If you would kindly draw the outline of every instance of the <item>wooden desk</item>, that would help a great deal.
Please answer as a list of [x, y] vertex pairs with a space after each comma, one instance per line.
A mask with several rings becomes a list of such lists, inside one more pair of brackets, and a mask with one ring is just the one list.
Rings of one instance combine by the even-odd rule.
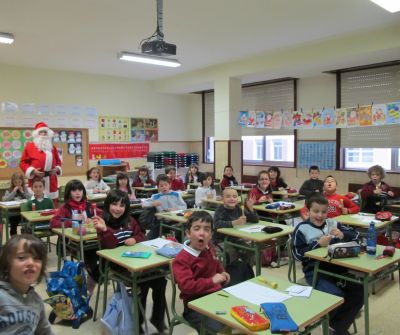
[[148, 198], [151, 197], [152, 194], [157, 193], [158, 193], [158, 189], [155, 185], [154, 187], [132, 187], [136, 194], [139, 199], [142, 196], [140, 195], [144, 195], [144, 198]]
[[[400, 250], [396, 249], [394, 256], [377, 260], [375, 256], [370, 256], [365, 253], [353, 258], [332, 259], [326, 258], [327, 252], [327, 247], [322, 247], [305, 253], [305, 256], [316, 260], [313, 279], [313, 287], [315, 287], [318, 273], [322, 273], [327, 275], [363, 285], [364, 305], [365, 331], [365, 335], [369, 335], [369, 299], [368, 289], [369, 285], [379, 280], [377, 274], [387, 275], [399, 270], [399, 277], [400, 275]], [[338, 274], [320, 269], [320, 262], [327, 262], [360, 272], [360, 277], [356, 277], [349, 274]], [[384, 247], [377, 244], [377, 255], [382, 254]]]
[[[232, 228], [221, 228], [217, 229], [217, 232], [225, 235], [224, 242], [224, 263], [226, 259], [226, 247], [230, 245], [240, 249], [253, 251], [255, 255], [256, 269], [256, 275], [261, 275], [261, 251], [263, 247], [274, 239], [277, 239], [288, 236], [290, 234], [294, 231], [293, 227], [285, 225], [263, 221], [259, 221], [259, 223], [255, 224], [250, 224], [237, 226]], [[270, 226], [282, 228], [282, 231], [277, 233], [272, 234], [268, 234], [264, 232], [259, 232], [251, 233], [240, 230], [242, 228], [256, 226], [254, 225]], [[239, 238], [249, 242], [249, 245], [244, 245], [236, 242], [229, 239], [231, 237]], [[281, 245], [277, 241], [276, 245]]]
[[[68, 249], [76, 251], [78, 256], [78, 259], [82, 259], [82, 255], [80, 255], [80, 235], [72, 233], [72, 228], [64, 228], [64, 232], [65, 238], [69, 239]], [[97, 249], [98, 245], [93, 241], [97, 241], [97, 233], [90, 233], [82, 236], [83, 244], [83, 249], [86, 250], [93, 249]], [[61, 260], [63, 256], [62, 253], [62, 241], [57, 242], [57, 248], [58, 260], [57, 267], [59, 271], [61, 264]], [[51, 231], [58, 235], [62, 238], [63, 233], [61, 228], [53, 228]]]
[[197, 183], [190, 183], [186, 184], [188, 185], [190, 189], [197, 189], [200, 185], [201, 187], [201, 183], [199, 182]]
[[[310, 298], [291, 297], [283, 302], [292, 318], [297, 323], [302, 334], [310, 334], [312, 329], [314, 329], [321, 324], [323, 325], [323, 335], [329, 335], [329, 318], [328, 313], [343, 303], [345, 299], [313, 289]], [[257, 332], [253, 332], [240, 323], [230, 315], [229, 311], [231, 307], [239, 305], [246, 305], [256, 312], [260, 312], [260, 306], [245, 301], [225, 292], [224, 293], [229, 298], [219, 296], [217, 291], [208, 295], [189, 302], [188, 306], [192, 309], [206, 316], [216, 320], [232, 328], [240, 331], [240, 333], [250, 334], [269, 335], [271, 334], [270, 330], [265, 330]], [[267, 279], [278, 283], [278, 290], [284, 292], [285, 289], [292, 285], [289, 281], [278, 277], [268, 276]], [[224, 310], [228, 312], [222, 315], [218, 315], [214, 312]], [[255, 277], [249, 281], [262, 285]], [[200, 334], [205, 334], [202, 327]]]
[[[6, 232], [6, 241], [8, 241], [10, 237], [9, 232], [9, 223], [10, 225], [9, 216], [9, 212], [12, 211], [19, 214], [21, 204], [27, 201], [28, 200], [24, 199], [22, 200], [12, 201], [0, 202], [1, 217], [4, 218], [4, 228]], [[1, 233], [0, 246], [2, 243], [2, 241], [3, 237]]]
[[[105, 268], [104, 273], [100, 273], [104, 284], [103, 293], [103, 315], [105, 310], [107, 302], [107, 294], [108, 278], [110, 267], [110, 262], [118, 265], [126, 269], [131, 273], [132, 293], [132, 304], [134, 319], [134, 334], [139, 334], [139, 329], [140, 325], [139, 318], [139, 284], [146, 281], [165, 276], [159, 271], [153, 272], [165, 266], [167, 271], [169, 272], [169, 267], [167, 266], [171, 260], [155, 253], [155, 249], [139, 243], [133, 246], [121, 246], [114, 249], [106, 249], [98, 250], [97, 253], [101, 258], [105, 260]], [[141, 258], [130, 258], [121, 256], [122, 252], [127, 251], [149, 251], [153, 254], [149, 258], [145, 259]], [[145, 272], [147, 276], [142, 276]], [[97, 295], [99, 295], [100, 290], [98, 290]], [[95, 313], [96, 316], [97, 309]]]
[[106, 193], [97, 193], [93, 194], [87, 194], [87, 201], [90, 202], [102, 203], [106, 199], [107, 195]]

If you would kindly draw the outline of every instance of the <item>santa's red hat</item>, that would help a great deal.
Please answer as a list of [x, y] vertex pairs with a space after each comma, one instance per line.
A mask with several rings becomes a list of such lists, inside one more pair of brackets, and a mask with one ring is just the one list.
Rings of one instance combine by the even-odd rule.
[[33, 132], [32, 131], [33, 137], [37, 137], [41, 131], [46, 131], [49, 137], [53, 137], [54, 133], [48, 126], [45, 122], [40, 122], [36, 124], [35, 127], [35, 128]]

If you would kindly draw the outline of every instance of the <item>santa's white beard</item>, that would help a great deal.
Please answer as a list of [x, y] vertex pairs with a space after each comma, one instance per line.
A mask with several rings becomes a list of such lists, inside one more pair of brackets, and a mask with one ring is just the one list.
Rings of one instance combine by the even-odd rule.
[[39, 136], [35, 138], [34, 137], [34, 142], [37, 148], [42, 151], [51, 151], [52, 149], [52, 144], [51, 139], [47, 136]]

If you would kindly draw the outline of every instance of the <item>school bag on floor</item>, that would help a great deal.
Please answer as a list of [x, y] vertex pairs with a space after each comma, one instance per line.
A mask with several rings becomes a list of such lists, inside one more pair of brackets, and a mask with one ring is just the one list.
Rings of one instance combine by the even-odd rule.
[[111, 335], [117, 335], [134, 334], [134, 324], [131, 306], [132, 306], [132, 297], [128, 293], [125, 286], [122, 282], [118, 282], [117, 288], [108, 305], [107, 306], [105, 313], [101, 321], [107, 328]]
[[78, 329], [82, 321], [89, 318], [94, 314], [89, 304], [90, 296], [88, 296], [86, 281], [86, 272], [84, 268], [83, 257], [83, 241], [81, 235], [80, 244], [80, 252], [82, 260], [80, 262], [66, 261], [66, 249], [64, 229], [64, 220], [62, 220], [63, 240], [63, 251], [64, 261], [63, 268], [59, 271], [50, 272], [47, 282], [47, 292], [50, 296], [43, 302], [50, 304], [53, 309], [49, 316], [49, 321], [52, 325], [57, 317], [64, 320], [71, 320], [73, 329]]

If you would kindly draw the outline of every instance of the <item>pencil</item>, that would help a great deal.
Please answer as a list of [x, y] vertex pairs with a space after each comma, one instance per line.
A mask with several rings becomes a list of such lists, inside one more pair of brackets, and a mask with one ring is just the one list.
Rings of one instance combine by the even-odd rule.
[[229, 296], [225, 294], [221, 293], [217, 293], [217, 295], [228, 298]]

